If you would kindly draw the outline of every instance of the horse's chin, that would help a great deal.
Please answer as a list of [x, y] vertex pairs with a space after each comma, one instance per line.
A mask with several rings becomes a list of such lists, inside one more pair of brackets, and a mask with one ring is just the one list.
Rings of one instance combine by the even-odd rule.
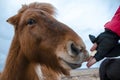
[[75, 69], [81, 67], [82, 63], [72, 63], [67, 61], [63, 59], [61, 59], [62, 64], [64, 64], [64, 66], [62, 66], [70, 70], [73, 69]]

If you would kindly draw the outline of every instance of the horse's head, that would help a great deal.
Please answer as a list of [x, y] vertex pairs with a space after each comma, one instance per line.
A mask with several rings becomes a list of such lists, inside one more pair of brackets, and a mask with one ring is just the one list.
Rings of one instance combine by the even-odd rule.
[[54, 71], [59, 72], [66, 74], [65, 71], [67, 69], [74, 69], [80, 67], [83, 61], [85, 61], [86, 58], [88, 54], [84, 43], [80, 37], [71, 29], [66, 25], [58, 21], [53, 17], [54, 11], [54, 7], [51, 5], [47, 3], [33, 3], [29, 5], [23, 5], [23, 6], [16, 15], [8, 19], [8, 22], [14, 25], [15, 31], [15, 37], [16, 35], [19, 42], [20, 48], [20, 49], [22, 53], [21, 54], [25, 56], [25, 57], [29, 62], [36, 63], [40, 63], [41, 65], [45, 65], [48, 67], [52, 68]]

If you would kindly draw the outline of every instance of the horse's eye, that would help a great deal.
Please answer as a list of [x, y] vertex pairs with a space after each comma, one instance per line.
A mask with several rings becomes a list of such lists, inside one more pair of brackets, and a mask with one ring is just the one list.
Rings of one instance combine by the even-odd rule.
[[36, 23], [37, 22], [33, 19], [29, 19], [27, 22], [28, 25], [32, 25]]

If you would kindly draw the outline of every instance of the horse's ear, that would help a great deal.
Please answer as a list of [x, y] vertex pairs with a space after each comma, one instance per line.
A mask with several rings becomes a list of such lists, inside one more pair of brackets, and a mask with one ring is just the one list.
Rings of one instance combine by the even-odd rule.
[[17, 26], [19, 21], [19, 17], [20, 16], [17, 15], [13, 16], [9, 18], [8, 18], [7, 22], [15, 26]]

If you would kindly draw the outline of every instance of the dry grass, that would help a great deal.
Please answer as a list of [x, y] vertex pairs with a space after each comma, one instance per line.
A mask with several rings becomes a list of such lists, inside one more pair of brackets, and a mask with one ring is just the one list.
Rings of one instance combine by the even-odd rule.
[[97, 68], [93, 68], [95, 69], [85, 69], [75, 70], [71, 71], [71, 76], [67, 77], [62, 77], [62, 80], [99, 80], [99, 72]]

